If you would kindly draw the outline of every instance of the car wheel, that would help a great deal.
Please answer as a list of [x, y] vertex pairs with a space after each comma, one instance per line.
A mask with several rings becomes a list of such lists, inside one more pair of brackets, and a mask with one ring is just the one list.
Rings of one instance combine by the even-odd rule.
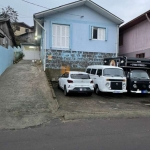
[[96, 86], [95, 93], [98, 95], [100, 92], [99, 88], [97, 87], [99, 86]]
[[66, 87], [64, 87], [64, 95], [67, 96], [68, 94]]
[[87, 93], [88, 96], [91, 96], [92, 94], [92, 92]]

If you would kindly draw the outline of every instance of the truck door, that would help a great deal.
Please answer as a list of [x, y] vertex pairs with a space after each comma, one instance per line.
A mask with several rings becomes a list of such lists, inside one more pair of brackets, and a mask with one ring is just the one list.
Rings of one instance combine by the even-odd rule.
[[102, 87], [102, 78], [101, 80], [102, 74], [102, 69], [98, 69], [95, 77], [96, 82], [98, 85], [100, 90]]
[[128, 72], [127, 75], [127, 90], [130, 91], [131, 87], [131, 81], [130, 76], [130, 72]]

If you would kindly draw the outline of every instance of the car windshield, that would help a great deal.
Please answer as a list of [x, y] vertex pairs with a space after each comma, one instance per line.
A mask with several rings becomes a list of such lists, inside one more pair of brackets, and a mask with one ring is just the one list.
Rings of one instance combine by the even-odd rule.
[[133, 70], [131, 73], [131, 78], [135, 78], [144, 79], [149, 79], [149, 77], [146, 71], [142, 70]]
[[73, 79], [90, 79], [89, 75], [87, 74], [72, 74], [69, 76]]
[[103, 75], [104, 76], [113, 76], [124, 77], [125, 75], [124, 76], [124, 71], [122, 69], [114, 68], [106, 68], [105, 70], [104, 68]]

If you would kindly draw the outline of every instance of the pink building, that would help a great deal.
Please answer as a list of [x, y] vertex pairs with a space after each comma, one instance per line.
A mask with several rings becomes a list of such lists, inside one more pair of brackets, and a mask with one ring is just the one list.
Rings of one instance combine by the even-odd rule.
[[120, 28], [119, 35], [120, 33], [119, 40], [119, 55], [122, 55], [130, 57], [131, 57], [150, 58], [150, 10], [146, 12], [134, 19], [122, 26]]

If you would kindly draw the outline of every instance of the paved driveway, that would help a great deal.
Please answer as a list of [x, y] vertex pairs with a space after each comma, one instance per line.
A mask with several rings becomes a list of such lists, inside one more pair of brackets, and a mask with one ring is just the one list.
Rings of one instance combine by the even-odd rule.
[[57, 83], [53, 83], [53, 85], [56, 95], [60, 107], [59, 111], [60, 111], [65, 114], [64, 115], [66, 119], [86, 118], [101, 117], [117, 117], [115, 116], [124, 117], [137, 117], [139, 116], [150, 117], [150, 95], [138, 95], [118, 94], [109, 94], [109, 93], [97, 95], [95, 94], [89, 97], [89, 96], [81, 94], [72, 94], [68, 96], [64, 96], [64, 95], [63, 91], [57, 88]]
[[0, 78], [0, 127], [1, 129], [8, 128], [12, 129], [13, 128], [22, 128], [30, 126], [38, 125], [49, 120], [50, 120], [51, 116], [50, 112], [52, 111], [52, 107], [53, 101], [49, 86], [44, 72], [39, 70], [35, 65], [33, 65], [31, 61], [22, 61], [12, 66], [5, 71]]

